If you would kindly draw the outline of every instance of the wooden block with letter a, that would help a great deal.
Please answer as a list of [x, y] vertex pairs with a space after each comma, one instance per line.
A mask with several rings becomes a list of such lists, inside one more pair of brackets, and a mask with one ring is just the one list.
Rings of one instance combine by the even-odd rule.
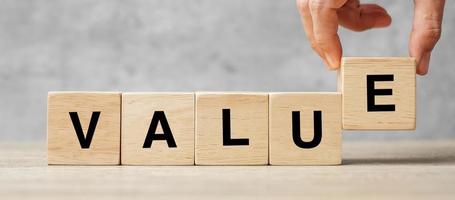
[[63, 164], [86, 165], [116, 165], [120, 164], [120, 123], [121, 93], [111, 92], [49, 92], [48, 97], [48, 164]]
[[342, 59], [342, 63], [340, 77], [341, 79], [339, 88], [342, 92], [343, 116], [343, 128], [349, 130], [414, 130], [416, 121], [416, 66], [415, 59], [411, 58], [390, 57], [349, 57]]
[[196, 165], [266, 165], [268, 162], [268, 94], [264, 93], [196, 93], [196, 133], [195, 158]]
[[194, 165], [194, 93], [123, 93], [122, 100], [122, 141], [121, 139], [122, 164], [129, 165]]
[[271, 93], [269, 97], [269, 152], [271, 165], [334, 165], [341, 164], [341, 126], [341, 93]]

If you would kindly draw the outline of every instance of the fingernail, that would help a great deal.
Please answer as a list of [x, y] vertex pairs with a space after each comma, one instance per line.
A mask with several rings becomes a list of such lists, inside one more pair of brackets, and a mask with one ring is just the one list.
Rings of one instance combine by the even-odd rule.
[[420, 75], [424, 75], [428, 73], [430, 60], [431, 54], [432, 53], [424, 53], [418, 62], [417, 69], [416, 68], [416, 73]]
[[322, 58], [323, 62], [326, 67], [329, 67], [330, 66], [326, 59], [324, 58]]
[[338, 68], [336, 59], [333, 58], [330, 54], [326, 53], [325, 52], [325, 57], [328, 63], [328, 67], [333, 70], [333, 69], [337, 69]]

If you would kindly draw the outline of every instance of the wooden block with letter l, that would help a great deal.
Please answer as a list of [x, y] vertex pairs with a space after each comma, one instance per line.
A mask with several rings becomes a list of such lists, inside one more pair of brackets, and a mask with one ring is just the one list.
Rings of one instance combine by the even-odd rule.
[[268, 165], [268, 93], [196, 93], [196, 126], [195, 149], [195, 159], [196, 165]]
[[48, 144], [48, 164], [89, 165], [116, 165], [120, 164], [120, 139], [121, 93], [113, 92], [50, 92], [48, 95], [48, 128], [47, 132]]
[[273, 93], [269, 94], [269, 152], [271, 165], [336, 165], [341, 164], [341, 143], [342, 137], [341, 132], [342, 128], [341, 117], [341, 93]]
[[122, 164], [129, 165], [194, 165], [194, 93], [123, 93], [122, 100], [122, 138], [121, 142], [122, 146], [121, 150], [122, 160]]
[[341, 79], [339, 87], [342, 93], [343, 128], [349, 130], [414, 130], [416, 122], [416, 66], [415, 59], [404, 57], [348, 57], [342, 59], [342, 63], [340, 77]]

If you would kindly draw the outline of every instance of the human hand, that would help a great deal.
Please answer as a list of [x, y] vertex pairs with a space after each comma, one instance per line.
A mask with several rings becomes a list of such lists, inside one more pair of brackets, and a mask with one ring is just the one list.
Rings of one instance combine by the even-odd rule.
[[[340, 65], [342, 54], [342, 47], [337, 33], [339, 25], [354, 31], [362, 31], [374, 28], [380, 28], [389, 26], [391, 22], [391, 18], [385, 9], [375, 4], [360, 4], [359, 0], [297, 0], [297, 4], [305, 30], [307, 36], [313, 48], [323, 60], [326, 65], [331, 69], [338, 69]], [[428, 71], [429, 63], [431, 52], [439, 39], [441, 34], [441, 26], [445, 0], [414, 0], [414, 20], [409, 45], [409, 53], [411, 57], [415, 57], [417, 62], [416, 74], [425, 75]]]

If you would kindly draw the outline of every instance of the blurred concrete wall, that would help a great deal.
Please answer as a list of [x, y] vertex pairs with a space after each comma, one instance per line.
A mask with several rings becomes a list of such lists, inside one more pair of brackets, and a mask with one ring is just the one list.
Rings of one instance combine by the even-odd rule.
[[[47, 92], [53, 90], [94, 90], [149, 91], [245, 90], [250, 91], [336, 91], [336, 73], [327, 71], [306, 40], [293, 0], [83, 0], [0, 0], [0, 140], [45, 140], [46, 124], [46, 102]], [[345, 136], [348, 140], [361, 138], [378, 139], [454, 138], [455, 122], [455, 77], [454, 57], [455, 53], [455, 1], [447, 1], [444, 25], [443, 36], [433, 54], [430, 75], [418, 78], [418, 128], [416, 133], [349, 133]], [[394, 20], [391, 28], [357, 33], [340, 30], [346, 56], [407, 56], [407, 43], [411, 25], [413, 4], [411, 0], [377, 0], [388, 9]]]

